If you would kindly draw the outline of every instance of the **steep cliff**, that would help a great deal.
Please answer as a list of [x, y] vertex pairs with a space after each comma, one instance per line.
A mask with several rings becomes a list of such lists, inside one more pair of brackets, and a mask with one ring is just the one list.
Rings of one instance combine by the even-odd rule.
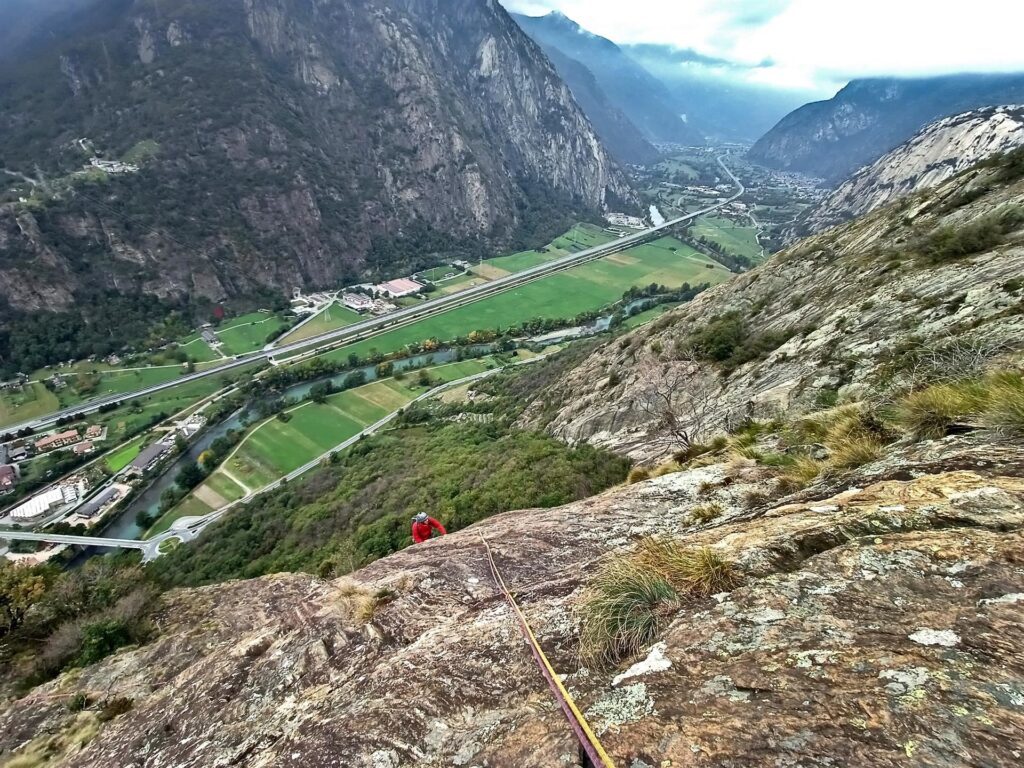
[[911, 138], [919, 130], [936, 119], [983, 107], [1021, 103], [1024, 99], [1024, 74], [1002, 75], [961, 75], [914, 79], [878, 78], [852, 81], [831, 99], [805, 105], [786, 116], [751, 148], [750, 159], [772, 167], [809, 174], [837, 182]]
[[545, 53], [554, 65], [559, 74], [572, 91], [573, 95], [591, 122], [602, 141], [612, 155], [622, 163], [635, 164], [646, 164], [656, 162], [660, 153], [630, 120], [623, 111], [612, 103], [590, 70], [581, 63], [550, 46], [541, 46]]
[[993, 155], [1006, 153], [1024, 144], [1024, 107], [1004, 106], [972, 111], [937, 121], [924, 128], [910, 140], [860, 171], [841, 185], [810, 212], [802, 223], [802, 231], [816, 232], [867, 213], [905, 196], [934, 187], [958, 173]]
[[587, 67], [610, 100], [652, 141], [699, 145], [705, 142], [697, 129], [687, 123], [684, 109], [675, 104], [665, 85], [627, 55], [612, 41], [589, 32], [558, 11], [543, 16], [533, 17], [516, 14], [514, 18], [529, 35], [546, 48], [554, 49]]
[[[496, 2], [485, 0], [325, 0], [228, 0], [212, 3], [94, 0], [86, 13], [70, 17], [22, 53], [19, 65], [6, 67], [0, 93], [0, 145], [6, 201], [0, 216], [0, 258], [3, 298], [20, 311], [70, 305], [74, 291], [104, 289], [218, 298], [276, 287], [331, 285], [369, 270], [429, 259], [432, 253], [478, 250], [483, 242], [507, 243], [555, 221], [598, 210], [609, 199], [631, 199], [632, 191], [548, 61]], [[80, 171], [93, 156], [126, 162], [130, 166]]]

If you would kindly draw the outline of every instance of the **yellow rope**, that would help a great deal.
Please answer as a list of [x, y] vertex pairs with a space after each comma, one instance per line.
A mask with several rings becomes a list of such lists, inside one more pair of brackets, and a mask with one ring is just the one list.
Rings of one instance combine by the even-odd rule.
[[492, 570], [504, 595], [509, 601], [524, 627], [530, 643], [544, 664], [551, 679], [579, 725], [590, 741], [605, 768], [615, 768], [614, 763], [608, 755], [569, 692], [563, 685], [559, 676], [551, 664], [536, 638], [529, 623], [505, 583], [494, 561], [488, 542], [481, 536]]

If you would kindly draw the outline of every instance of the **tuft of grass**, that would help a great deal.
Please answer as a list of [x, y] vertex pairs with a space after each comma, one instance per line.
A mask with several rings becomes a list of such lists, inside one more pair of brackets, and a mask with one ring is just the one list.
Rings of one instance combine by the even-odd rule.
[[637, 653], [651, 642], [663, 625], [665, 620], [677, 610], [680, 604], [680, 595], [665, 577], [630, 558], [604, 566], [591, 585], [591, 595], [581, 608], [580, 654], [587, 664], [603, 665]]
[[943, 437], [952, 424], [981, 410], [984, 402], [984, 393], [974, 383], [968, 382], [958, 383], [938, 383], [908, 394], [897, 403], [894, 414], [894, 421], [916, 439], [935, 439]]
[[794, 493], [805, 488], [816, 480], [826, 469], [826, 464], [809, 456], [797, 456], [778, 479], [780, 490], [785, 493]]
[[851, 469], [862, 466], [878, 459], [882, 454], [885, 447], [883, 442], [873, 434], [865, 432], [859, 432], [851, 435], [841, 444], [834, 447], [830, 453], [829, 464], [832, 468], [840, 470]]
[[718, 518], [724, 513], [724, 509], [722, 505], [716, 502], [710, 502], [693, 508], [690, 512], [690, 517], [695, 523], [704, 524], [712, 521]]
[[652, 473], [652, 477], [659, 477], [680, 472], [682, 468], [676, 461], [668, 461], [658, 466]]
[[982, 416], [985, 425], [1011, 435], [1024, 436], [1024, 378], [1021, 374], [1004, 372], [990, 377], [987, 382], [987, 397]]
[[648, 468], [642, 467], [633, 467], [630, 471], [627, 477], [627, 484], [635, 484], [647, 480], [651, 478], [651, 472]]
[[579, 607], [581, 623], [581, 655], [586, 663], [594, 665], [609, 664], [638, 653], [648, 646], [667, 622], [681, 607], [684, 597], [704, 597], [733, 589], [742, 581], [733, 565], [711, 548], [687, 549], [670, 540], [649, 538], [642, 541], [629, 556], [603, 565], [590, 586], [590, 595]]
[[367, 624], [373, 619], [378, 606], [389, 598], [383, 591], [375, 593], [351, 580], [346, 579], [338, 585], [338, 592], [342, 606], [350, 619], [359, 626]]

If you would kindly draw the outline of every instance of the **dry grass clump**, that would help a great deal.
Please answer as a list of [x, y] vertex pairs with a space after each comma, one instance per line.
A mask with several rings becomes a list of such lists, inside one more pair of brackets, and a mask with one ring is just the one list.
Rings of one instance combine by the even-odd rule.
[[832, 448], [829, 459], [828, 466], [837, 470], [845, 470], [859, 467], [877, 460], [883, 453], [885, 445], [878, 437], [870, 433], [856, 433], [848, 438], [842, 443]]
[[377, 608], [381, 601], [380, 595], [351, 580], [345, 580], [338, 584], [338, 592], [341, 604], [347, 616], [355, 623], [360, 626], [369, 623], [373, 618]]
[[659, 477], [680, 472], [682, 469], [681, 465], [674, 461], [670, 461], [662, 464], [655, 468], [651, 476], [654, 477]]
[[578, 608], [581, 621], [581, 656], [587, 664], [604, 665], [638, 653], [646, 647], [680, 607], [685, 597], [704, 597], [733, 589], [741, 583], [734, 566], [710, 548], [691, 549], [682, 547], [673, 541], [649, 538], [641, 542], [633, 553], [622, 559], [611, 562], [602, 567], [591, 584], [589, 597]]
[[988, 377], [987, 397], [981, 420], [985, 425], [1011, 435], [1024, 436], [1024, 376], [1018, 373], [1005, 372]]
[[793, 461], [778, 478], [779, 490], [784, 493], [794, 493], [805, 488], [815, 481], [829, 467], [826, 463], [815, 459], [809, 456], [796, 456]]
[[908, 394], [897, 403], [893, 419], [915, 439], [938, 439], [945, 435], [949, 427], [957, 421], [976, 413], [982, 408], [984, 395], [974, 383], [939, 383]]
[[906, 395], [895, 405], [894, 420], [915, 439], [937, 439], [945, 436], [950, 426], [961, 420], [974, 420], [988, 427], [1010, 434], [1024, 434], [1024, 376], [1018, 371], [999, 371], [978, 379], [934, 384]]
[[648, 468], [642, 467], [634, 467], [629, 471], [627, 478], [627, 484], [635, 484], [647, 480], [651, 478], [651, 472]]
[[695, 523], [702, 524], [710, 522], [718, 518], [724, 513], [724, 509], [722, 505], [716, 502], [709, 502], [693, 508], [690, 512], [690, 517]]

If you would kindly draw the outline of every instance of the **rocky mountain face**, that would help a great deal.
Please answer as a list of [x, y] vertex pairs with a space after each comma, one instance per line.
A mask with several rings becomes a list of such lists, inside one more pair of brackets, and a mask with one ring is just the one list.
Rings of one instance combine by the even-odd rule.
[[[69, 16], [23, 51], [18, 64], [5, 67], [0, 93], [0, 153], [5, 191], [0, 219], [0, 295], [16, 311], [69, 307], [76, 292], [104, 289], [212, 299], [298, 285], [316, 287], [443, 253], [511, 242], [634, 195], [554, 68], [497, 3], [486, 0], [230, 0], [214, 3], [93, 0], [86, 13]], [[95, 156], [130, 166], [81, 171]]]
[[816, 232], [867, 213], [905, 196], [934, 187], [953, 176], [994, 155], [1006, 153], [1024, 144], [1024, 106], [1001, 106], [972, 111], [937, 121], [924, 128], [910, 140], [860, 171], [841, 185], [810, 212], [802, 226], [808, 232]]
[[[157, 639], [41, 686], [0, 711], [0, 756], [20, 765], [103, 766], [227, 765], [374, 768], [416, 766], [580, 766], [580, 750], [491, 577], [483, 547], [485, 538], [544, 649], [618, 766], [828, 764], [870, 766], [917, 761], [939, 765], [996, 765], [1024, 746], [1022, 627], [1024, 620], [1024, 453], [1019, 442], [960, 436], [891, 452], [855, 473], [753, 511], [744, 497], [764, 486], [766, 473], [751, 462], [725, 462], [662, 477], [558, 509], [513, 512], [386, 558], [340, 582], [286, 574], [167, 594], [159, 610]], [[736, 566], [743, 581], [731, 591], [674, 605], [640, 656], [609, 669], [581, 665], [578, 654], [579, 605], [596, 570], [651, 535], [671, 536], [693, 547], [707, 546]], [[714, 501], [722, 512], [715, 521], [695, 522], [693, 510]], [[67, 702], [96, 701], [75, 713]]]
[[[589, 441], [655, 464], [680, 448], [651, 401], [670, 395], [684, 427], [700, 437], [750, 418], [812, 411], [821, 400], [855, 398], [868, 392], [881, 396], [924, 356], [958, 340], [992, 349], [1024, 339], [1024, 244], [1016, 217], [1024, 203], [1024, 181], [1004, 181], [1018, 172], [994, 166], [973, 168], [940, 186], [803, 241], [762, 266], [701, 294], [697, 299], [592, 356], [540, 398], [524, 422], [547, 429], [568, 442]], [[1005, 236], [989, 231], [1004, 214], [1014, 220]], [[966, 230], [965, 243], [943, 244], [956, 230]]]
[[940, 118], [983, 107], [1024, 103], [1024, 74], [1002, 75], [961, 75], [914, 79], [877, 78], [852, 81], [829, 100], [806, 104], [788, 115], [754, 144], [749, 153], [750, 159], [771, 167], [800, 172], [838, 182], [908, 140], [923, 127]]
[[542, 49], [555, 66], [558, 73], [570, 88], [574, 97], [590, 121], [608, 151], [621, 163], [642, 165], [656, 162], [660, 156], [659, 152], [630, 120], [625, 113], [611, 102], [590, 70], [581, 63], [561, 53], [558, 49], [541, 45]]
[[546, 49], [553, 49], [585, 66], [592, 74], [610, 101], [617, 107], [652, 141], [699, 145], [705, 143], [700, 133], [686, 122], [685, 112], [674, 103], [665, 85], [629, 57], [612, 41], [588, 32], [558, 11], [544, 16], [534, 17], [515, 14], [514, 18], [526, 33]]

